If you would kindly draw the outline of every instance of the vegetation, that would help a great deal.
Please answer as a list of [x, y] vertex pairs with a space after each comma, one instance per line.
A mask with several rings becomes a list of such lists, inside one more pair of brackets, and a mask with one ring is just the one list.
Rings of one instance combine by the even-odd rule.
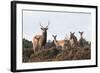
[[85, 43], [80, 42], [83, 44], [81, 48], [81, 46], [77, 47], [64, 48], [58, 47], [60, 48], [56, 48], [54, 44], [52, 43], [54, 42], [49, 41], [46, 46], [46, 48], [40, 48], [42, 49], [34, 53], [32, 49], [32, 43], [29, 41], [25, 39], [23, 39], [23, 62], [26, 62], [24, 63], [29, 62], [37, 62], [52, 61], [57, 61], [72, 60], [78, 60], [91, 59], [91, 44], [87, 41], [84, 39], [83, 38], [84, 42]]
[[32, 48], [32, 42], [27, 40], [24, 38], [23, 41], [23, 48]]

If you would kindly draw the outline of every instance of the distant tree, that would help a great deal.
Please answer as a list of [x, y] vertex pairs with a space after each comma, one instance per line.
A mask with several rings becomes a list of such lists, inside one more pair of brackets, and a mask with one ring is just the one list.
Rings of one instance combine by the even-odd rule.
[[83, 47], [87, 45], [90, 45], [90, 41], [89, 43], [85, 38], [84, 40], [83, 38], [79, 40], [80, 46]]
[[24, 38], [23, 41], [23, 48], [32, 48], [32, 42]]

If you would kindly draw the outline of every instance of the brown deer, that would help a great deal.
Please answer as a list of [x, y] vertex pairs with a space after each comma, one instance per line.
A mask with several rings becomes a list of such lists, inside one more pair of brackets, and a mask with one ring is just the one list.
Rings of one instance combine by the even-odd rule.
[[33, 48], [34, 52], [40, 49], [40, 43], [39, 45], [40, 35], [39, 37], [38, 35], [34, 37], [32, 41], [33, 45]]
[[42, 32], [42, 35], [36, 35], [34, 36], [32, 41], [34, 53], [37, 49], [38, 50], [45, 46], [47, 39], [47, 32], [49, 23], [48, 21], [48, 25], [45, 27], [44, 27], [40, 24]]
[[79, 43], [80, 47], [83, 47], [84, 46], [84, 42], [83, 33], [85, 32], [81, 32], [79, 31], [80, 36]]
[[75, 34], [75, 32], [71, 33], [73, 32], [70, 32], [70, 39], [71, 47], [75, 47], [79, 45], [78, 44], [77, 37], [73, 34]]
[[66, 48], [67, 44], [67, 40], [58, 40], [56, 39], [57, 35], [52, 35], [52, 36], [54, 39], [54, 43], [56, 47], [57, 48], [61, 47], [62, 48]]
[[80, 39], [84, 38], [83, 37], [83, 33], [85, 32], [80, 32], [79, 30], [80, 37], [81, 35]]
[[71, 47], [71, 45], [70, 40], [67, 34], [66, 35], [64, 41], [65, 39], [65, 45], [69, 50]]

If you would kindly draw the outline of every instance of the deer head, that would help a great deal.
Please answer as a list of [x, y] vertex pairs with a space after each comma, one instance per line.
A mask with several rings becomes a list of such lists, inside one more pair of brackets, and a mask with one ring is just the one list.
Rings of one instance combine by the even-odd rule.
[[70, 32], [70, 38], [71, 40], [74, 36], [75, 32], [71, 33], [73, 32]]
[[52, 35], [52, 36], [54, 39], [55, 41], [57, 36], [58, 35]]
[[41, 30], [46, 31], [48, 30], [49, 23], [48, 21], [48, 25], [45, 27], [41, 25], [41, 24], [40, 22]]
[[83, 33], [85, 32], [81, 32], [79, 31], [81, 38], [83, 37]]

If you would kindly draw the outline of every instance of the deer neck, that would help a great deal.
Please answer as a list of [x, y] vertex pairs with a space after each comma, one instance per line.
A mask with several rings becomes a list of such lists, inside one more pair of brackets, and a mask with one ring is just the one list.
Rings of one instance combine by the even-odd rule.
[[43, 40], [44, 44], [46, 44], [47, 38], [47, 31], [44, 31], [43, 34]]
[[76, 36], [73, 36], [70, 40], [74, 42], [78, 41], [77, 40]]
[[57, 40], [55, 38], [54, 40], [55, 44], [57, 44]]
[[82, 35], [80, 39], [83, 39]]

